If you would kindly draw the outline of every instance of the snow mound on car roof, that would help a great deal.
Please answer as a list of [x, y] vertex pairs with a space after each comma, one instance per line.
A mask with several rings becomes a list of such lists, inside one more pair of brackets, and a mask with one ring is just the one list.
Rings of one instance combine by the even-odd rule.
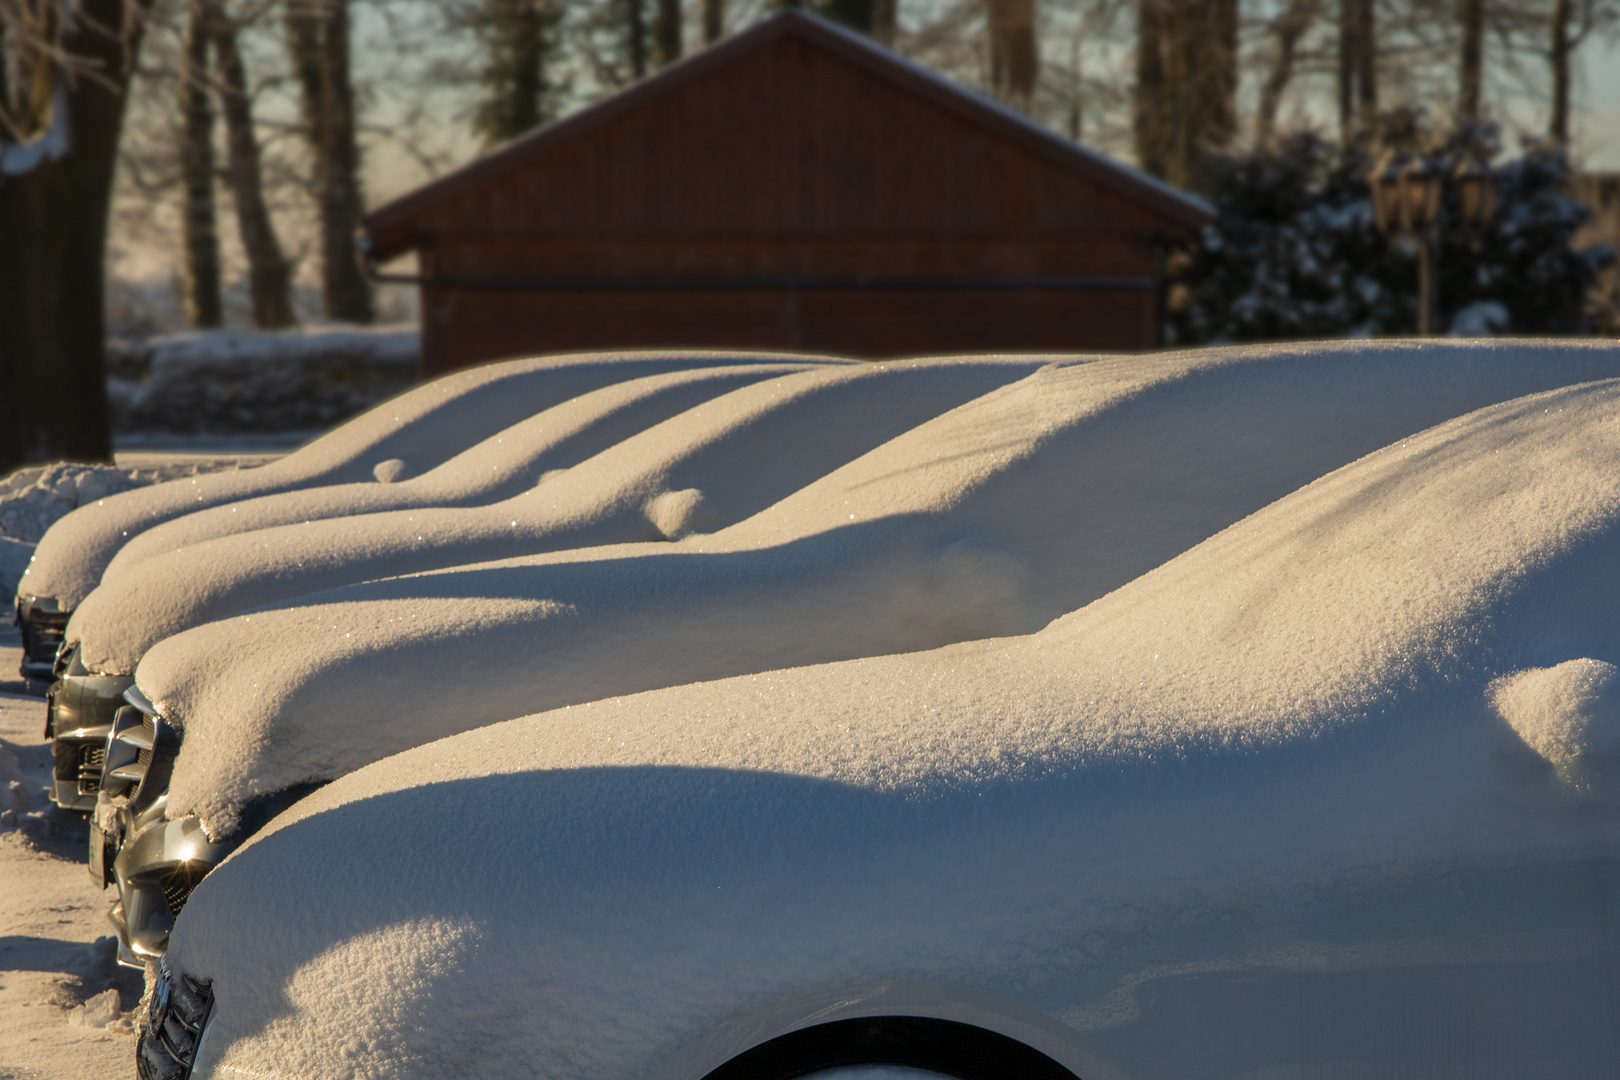
[[[136, 674], [140, 687], [187, 735], [174, 775], [170, 813], [196, 813], [214, 835], [230, 831], [242, 800], [313, 778], [330, 777], [413, 744], [541, 708], [750, 671], [932, 647], [948, 642], [1029, 631], [1098, 597], [1310, 480], [1410, 431], [1530, 388], [1620, 372], [1620, 348], [1529, 346], [1353, 346], [1248, 348], [1053, 366], [913, 430], [736, 527], [676, 544], [563, 553], [353, 586], [195, 628], [153, 646]], [[481, 610], [495, 596], [557, 603], [554, 618], [502, 617]]]
[[[1496, 710], [1498, 678], [1620, 652], [1620, 381], [1609, 380], [1498, 404], [1398, 442], [1316, 481], [1035, 634], [676, 687], [500, 723], [396, 755], [334, 782], [285, 813], [196, 889], [172, 939], [170, 961], [200, 977], [218, 976], [213, 1060], [249, 1067], [262, 1059], [307, 1076], [435, 1070], [475, 1059], [484, 1075], [641, 1076], [742, 1006], [866, 976], [1015, 986], [1021, 1000], [1060, 999], [1114, 948], [1150, 949], [1150, 937], [1215, 915], [1311, 901], [1319, 887], [1364, 892], [1420, 868], [1574, 859], [1616, 850], [1620, 821], [1570, 806]], [[347, 974], [361, 968], [399, 979], [387, 1003], [358, 1002]], [[409, 928], [425, 918], [454, 931], [449, 955]], [[1591, 694], [1532, 691], [1532, 712]]]
[[[604, 449], [601, 453], [491, 506], [417, 507], [258, 530], [180, 548], [142, 562], [119, 555], [69, 624], [68, 640], [80, 643], [80, 660], [93, 671], [127, 673], [154, 643], [194, 625], [276, 601], [370, 579], [592, 544], [669, 539], [734, 523], [905, 430], [1040, 367], [1044, 361], [1025, 357], [903, 361], [847, 367], [732, 367], [753, 382], [704, 402]], [[251, 503], [218, 508], [205, 528], [191, 528], [195, 514], [146, 533], [147, 552], [181, 538], [218, 531], [217, 518], [264, 513]], [[492, 470], [483, 460], [461, 465], [468, 452], [435, 472], [450, 470], [463, 489]], [[295, 499], [337, 507], [346, 488], [325, 488]]]
[[[489, 771], [483, 750], [500, 742], [512, 752], [494, 771], [610, 764], [659, 764], [781, 771], [877, 788], [937, 791], [1076, 770], [1173, 767], [1195, 758], [1216, 769], [1268, 748], [1309, 745], [1353, 726], [1450, 725], [1454, 709], [1476, 722], [1502, 705], [1501, 676], [1590, 657], [1620, 656], [1620, 460], [1620, 380], [1606, 380], [1492, 406], [1401, 441], [1310, 484], [1121, 588], [1031, 634], [675, 687], [548, 713], [458, 737], [372, 770], [362, 784], [403, 783], [425, 755], [448, 777]], [[1387, 710], [1398, 703], [1421, 704], [1419, 713], [1398, 718]]]
[[323, 484], [351, 483], [371, 477], [377, 464], [398, 457], [419, 473], [431, 469], [496, 431], [551, 405], [596, 388], [637, 376], [702, 365], [752, 363], [773, 359], [770, 355], [691, 352], [593, 354], [512, 361], [448, 374], [374, 408], [286, 457], [258, 469], [190, 478], [126, 493], [78, 509], [53, 525], [43, 539], [19, 590], [29, 595], [55, 597], [64, 610], [74, 608], [94, 588], [111, 559], [128, 539], [151, 527], [184, 514], [244, 498]]
[[534, 486], [546, 471], [570, 467], [600, 451], [705, 400], [760, 379], [803, 370], [813, 365], [770, 364], [701, 367], [630, 379], [573, 397], [487, 436], [482, 441], [426, 472], [417, 472], [400, 458], [378, 465], [364, 481], [297, 490], [240, 501], [183, 516], [148, 530], [124, 544], [103, 574], [103, 582], [116, 582], [142, 562], [210, 539], [289, 524], [402, 509], [482, 505], [506, 499]]

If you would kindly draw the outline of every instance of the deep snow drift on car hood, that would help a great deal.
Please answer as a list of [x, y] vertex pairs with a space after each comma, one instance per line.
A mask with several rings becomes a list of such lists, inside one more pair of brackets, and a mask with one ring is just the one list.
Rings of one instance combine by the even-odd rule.
[[1108, 592], [1289, 491], [1392, 440], [1486, 403], [1599, 374], [1620, 374], [1620, 347], [1514, 342], [1483, 345], [1365, 344], [1226, 349], [1053, 366], [916, 428], [736, 526], [678, 543], [565, 553], [353, 586], [190, 629], [151, 648], [136, 674], [139, 687], [186, 736], [173, 778], [170, 815], [196, 813], [211, 836], [227, 835], [244, 800], [312, 779], [328, 778], [414, 744], [538, 709], [748, 671], [933, 647], [952, 641], [1029, 631]]
[[756, 363], [779, 359], [794, 362], [855, 363], [839, 359], [698, 351], [600, 353], [510, 361], [448, 374], [377, 406], [295, 452], [260, 468], [190, 478], [123, 493], [77, 509], [56, 522], [42, 539], [19, 587], [19, 594], [56, 598], [62, 611], [72, 610], [95, 586], [121, 545], [148, 528], [193, 512], [232, 501], [317, 485], [350, 483], [370, 478], [382, 463], [398, 461], [417, 474], [433, 468], [478, 442], [486, 435], [569, 398], [628, 378], [699, 366]]
[[[560, 474], [487, 506], [447, 505], [349, 515], [210, 538], [189, 516], [148, 532], [144, 562], [122, 551], [67, 627], [66, 641], [80, 644], [80, 661], [93, 672], [128, 674], [152, 644], [195, 625], [288, 598], [382, 577], [588, 545], [669, 539], [734, 523], [908, 429], [1042, 367], [1040, 358], [997, 357], [899, 361], [851, 366], [779, 366], [764, 380], [757, 365], [726, 369], [755, 378], [622, 440]], [[185, 538], [190, 532], [203, 540], [154, 556], [153, 548]], [[482, 471], [474, 466], [455, 470], [464, 482]], [[318, 491], [294, 504], [326, 500]], [[216, 515], [230, 518], [234, 504]]]
[[548, 472], [569, 468], [614, 444], [706, 400], [759, 380], [826, 365], [774, 363], [698, 367], [628, 379], [571, 398], [486, 436], [482, 441], [422, 475], [409, 472], [385, 479], [369, 476], [362, 482], [324, 485], [238, 501], [183, 516], [145, 531], [124, 545], [103, 572], [103, 584], [120, 580], [138, 564], [215, 538], [285, 525], [404, 509], [475, 506], [503, 500], [533, 487]]
[[[1609, 380], [1500, 404], [1411, 437], [1318, 480], [1033, 635], [688, 685], [513, 720], [414, 749], [334, 782], [278, 819], [198, 886], [176, 928], [168, 956], [178, 969], [213, 981], [217, 1004], [203, 1065], [312, 1077], [425, 1075], [460, 1067], [477, 1075], [641, 1076], [752, 1003], [864, 979], [927, 979], [996, 989], [1105, 1035], [1131, 1019], [1130, 980], [1166, 954], [1196, 972], [1202, 956], [1283, 966], [1302, 1001], [1316, 975], [1345, 964], [1376, 980], [1320, 1015], [1361, 1075], [1388, 1075], [1388, 1063], [1487, 1061], [1510, 1075], [1589, 1075], [1612, 1056], [1612, 1025], [1565, 1023], [1589, 999], [1613, 1002], [1613, 918], [1593, 896], [1564, 911], [1565, 865], [1620, 856], [1620, 671], [1620, 383]], [[1304, 1027], [1288, 1009], [1256, 1021], [1272, 1068], [1297, 1067]], [[1478, 1015], [1448, 995], [1480, 1002], [1526, 985], [1532, 997], [1482, 1045]], [[1411, 1039], [1389, 1039], [1368, 1004], [1382, 994], [1407, 1002]], [[1498, 885], [1467, 902], [1477, 921], [1443, 917], [1473, 874]], [[1175, 1024], [1115, 1045], [1151, 1064]], [[1207, 1076], [1218, 1054], [1244, 1055], [1228, 1032], [1205, 1031]], [[1411, 996], [1403, 969], [1436, 972], [1441, 993]]]

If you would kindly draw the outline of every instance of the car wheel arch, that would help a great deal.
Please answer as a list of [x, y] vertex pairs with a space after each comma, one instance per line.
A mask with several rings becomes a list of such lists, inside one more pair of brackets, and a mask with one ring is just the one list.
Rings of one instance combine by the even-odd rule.
[[[1028, 1053], [1031, 1063], [1049, 1062], [1053, 1080], [1131, 1080], [1131, 1074], [1090, 1049], [1084, 1035], [1048, 1014], [1014, 998], [963, 985], [919, 980], [884, 980], [813, 991], [750, 1008], [729, 1019], [652, 1072], [649, 1080], [781, 1080], [826, 1068], [871, 1064], [898, 1065], [941, 1071], [937, 1058], [891, 1049], [937, 1038], [982, 1056], [1003, 1052]], [[886, 1046], [876, 1057], [862, 1056], [857, 1047]], [[976, 1080], [970, 1066], [963, 1080]]]

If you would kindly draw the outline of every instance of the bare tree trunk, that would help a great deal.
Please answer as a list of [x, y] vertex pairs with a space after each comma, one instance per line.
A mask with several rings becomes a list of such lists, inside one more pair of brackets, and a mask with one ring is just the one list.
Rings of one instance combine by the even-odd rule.
[[724, 0], [703, 0], [702, 12], [703, 39], [705, 44], [712, 44], [716, 42], [723, 36], [724, 28]]
[[1165, 61], [1166, 42], [1173, 30], [1169, 18], [1169, 0], [1139, 0], [1136, 52], [1136, 77], [1133, 95], [1133, 134], [1138, 165], [1145, 171], [1160, 177], [1165, 176], [1166, 154], [1167, 75]]
[[1036, 34], [1036, 0], [988, 0], [988, 15], [992, 86], [997, 96], [1026, 112], [1030, 111], [1037, 82], [1039, 58]]
[[1458, 104], [1458, 118], [1465, 122], [1477, 121], [1480, 112], [1484, 33], [1484, 0], [1461, 0], [1460, 9], [1462, 25]]
[[324, 163], [321, 197], [323, 289], [326, 312], [330, 318], [369, 324], [374, 316], [370, 286], [361, 272], [354, 245], [363, 211], [354, 105], [349, 66], [349, 8], [347, 0], [331, 0], [323, 29], [322, 74], [325, 92], [321, 158]]
[[472, 20], [483, 42], [486, 58], [481, 80], [487, 93], [473, 120], [487, 147], [502, 144], [540, 125], [549, 118], [548, 83], [546, 65], [555, 13], [545, 0], [484, 0]]
[[1555, 0], [1552, 17], [1550, 59], [1552, 79], [1551, 112], [1548, 131], [1551, 138], [1564, 145], [1569, 145], [1569, 131], [1571, 80], [1571, 46], [1569, 30], [1572, 12], [1571, 0]]
[[323, 307], [328, 318], [361, 323], [371, 322], [373, 313], [370, 289], [355, 258], [353, 239], [359, 226], [362, 202], [358, 173], [358, 154], [352, 89], [349, 74], [348, 0], [308, 0], [289, 4], [287, 15], [288, 40], [296, 76], [302, 89], [305, 130], [313, 151], [315, 182], [321, 229]]
[[1320, 0], [1292, 0], [1290, 6], [1273, 22], [1271, 30], [1275, 38], [1275, 47], [1270, 68], [1262, 86], [1256, 114], [1255, 143], [1264, 148], [1274, 137], [1276, 119], [1282, 96], [1292, 79], [1298, 43], [1314, 22], [1319, 8]]
[[1143, 168], [1178, 186], [1199, 187], [1203, 181], [1203, 151], [1226, 144], [1235, 132], [1236, 53], [1237, 11], [1235, 0], [1143, 0], [1139, 15], [1135, 128], [1139, 160]]
[[1377, 54], [1375, 0], [1340, 0], [1338, 54], [1338, 98], [1341, 141], [1347, 144], [1356, 139], [1358, 131], [1370, 130], [1377, 113]]
[[1376, 25], [1375, 0], [1355, 0], [1357, 55], [1357, 111], [1363, 130], [1371, 130], [1377, 114], [1378, 98], [1377, 64], [1378, 52]]
[[682, 0], [658, 0], [655, 30], [656, 64], [661, 67], [673, 63], [681, 57], [683, 50]]
[[645, 15], [642, 0], [622, 0], [626, 5], [627, 13], [626, 27], [628, 51], [632, 77], [638, 80], [645, 76], [647, 69], [647, 41]]
[[266, 329], [284, 328], [296, 322], [291, 297], [291, 270], [284, 256], [263, 196], [262, 170], [252, 111], [252, 101], [237, 41], [238, 28], [216, 10], [214, 25], [215, 59], [223, 114], [226, 122], [228, 155], [227, 182], [232, 192], [239, 231], [249, 265], [250, 293], [255, 326]]
[[1084, 128], [1084, 89], [1082, 45], [1085, 24], [1082, 24], [1082, 31], [1072, 36], [1070, 44], [1069, 71], [1071, 81], [1065, 130], [1071, 140], [1080, 142]]
[[1194, 88], [1193, 141], [1204, 146], [1219, 147], [1229, 143], [1237, 128], [1236, 95], [1238, 84], [1239, 19], [1238, 0], [1203, 0], [1204, 13], [1208, 23], [1205, 32], [1193, 34], [1190, 43], [1199, 55], [1194, 69], [1199, 73]]
[[1356, 14], [1357, 0], [1340, 0], [1337, 48], [1337, 83], [1338, 111], [1341, 142], [1349, 143], [1353, 132], [1357, 51], [1356, 38], [1357, 19]]
[[[104, 272], [107, 219], [129, 74], [138, 45], [145, 4], [123, 0], [82, 0], [56, 45], [66, 54], [95, 63], [100, 77], [81, 78], [70, 84], [55, 70], [41, 80], [46, 100], [34, 102], [46, 129], [61, 124], [60, 154], [33, 156], [29, 148], [0, 144], [0, 354], [0, 473], [27, 462], [55, 459], [111, 460], [104, 354]], [[26, 43], [7, 41], [13, 59]]]
[[872, 17], [871, 36], [883, 45], [892, 47], [897, 29], [897, 0], [872, 0]]
[[[829, 18], [869, 36], [873, 33], [875, 9], [875, 0], [821, 0], [808, 6], [822, 16]], [[801, 7], [806, 6], [796, 1], [783, 6]]]
[[219, 327], [222, 322], [220, 251], [215, 202], [214, 117], [209, 93], [210, 12], [207, 0], [192, 0], [184, 42], [184, 63], [180, 76], [181, 141], [183, 268], [184, 296], [189, 324], [195, 327]]

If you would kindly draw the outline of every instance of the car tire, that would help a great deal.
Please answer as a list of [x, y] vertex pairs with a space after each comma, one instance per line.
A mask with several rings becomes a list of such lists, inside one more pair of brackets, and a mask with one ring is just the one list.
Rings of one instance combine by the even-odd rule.
[[794, 1080], [828, 1073], [828, 1080], [839, 1080], [830, 1074], [859, 1066], [893, 1066], [912, 1072], [911, 1080], [923, 1080], [927, 1073], [959, 1080], [1079, 1080], [1074, 1073], [1043, 1053], [1003, 1034], [964, 1023], [920, 1016], [881, 1016], [845, 1019], [802, 1028], [757, 1045], [708, 1073], [703, 1080]]

